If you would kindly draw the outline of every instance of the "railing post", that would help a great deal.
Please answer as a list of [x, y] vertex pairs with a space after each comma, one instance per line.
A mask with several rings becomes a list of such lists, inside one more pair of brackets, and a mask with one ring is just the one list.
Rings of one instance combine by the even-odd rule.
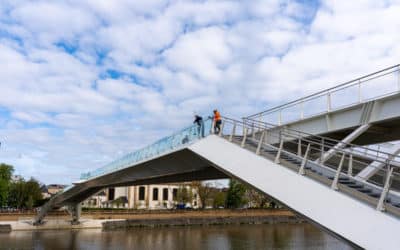
[[398, 83], [398, 91], [400, 91], [400, 66], [398, 66], [398, 73], [397, 71], [398, 75], [397, 73], [398, 77], [397, 76]]
[[255, 130], [254, 121], [252, 124], [252, 139], [255, 139]]
[[214, 134], [214, 131], [215, 121], [214, 118], [211, 125], [210, 134]]
[[243, 132], [243, 138], [241, 143], [241, 147], [244, 147], [245, 145], [245, 143], [247, 135], [247, 129], [248, 128], [244, 127]]
[[263, 143], [265, 132], [266, 131], [263, 131], [260, 138], [256, 152], [257, 155], [261, 154], [260, 153], [261, 147]]
[[283, 148], [283, 141], [284, 141], [281, 131], [280, 132], [280, 143], [278, 151], [274, 162], [277, 164], [280, 164], [280, 158], [281, 152]]
[[222, 136], [222, 132], [224, 127], [225, 120], [223, 120], [221, 124], [220, 130], [218, 135], [221, 136]]
[[301, 109], [300, 118], [301, 120], [304, 119], [304, 101], [302, 101], [301, 104]]
[[352, 151], [351, 149], [349, 157], [348, 170], [348, 175], [351, 176], [353, 175], [353, 156]]
[[323, 158], [324, 154], [324, 138], [322, 138], [321, 143], [320, 149], [321, 153], [320, 151], [320, 156], [319, 163], [323, 164], [324, 162], [324, 156]]
[[333, 181], [331, 187], [332, 189], [337, 190], [338, 190], [338, 182], [342, 168], [345, 156], [345, 153], [343, 153], [337, 170]]
[[392, 172], [393, 174], [393, 168], [388, 165], [389, 169], [387, 170], [388, 172], [386, 178], [385, 184], [383, 189], [376, 209], [379, 211], [385, 211], [385, 202], [387, 195], [388, 194], [391, 182]]
[[233, 137], [235, 133], [236, 127], [236, 122], [234, 122], [232, 129], [231, 135], [229, 137], [229, 141], [232, 142]]
[[330, 112], [331, 110], [331, 94], [329, 91], [327, 94], [327, 112]]
[[279, 125], [283, 124], [282, 123], [282, 110], [279, 110], [278, 124]]
[[301, 142], [302, 144], [301, 139], [300, 137], [298, 140], [298, 144], [297, 155], [300, 156], [301, 156], [302, 152], [301, 153], [302, 150], [301, 145], [302, 147]]
[[358, 83], [358, 102], [361, 103], [362, 101], [361, 85], [361, 80], [359, 80]]
[[305, 175], [305, 171], [304, 169], [307, 162], [308, 155], [310, 150], [310, 144], [308, 144], [307, 147], [305, 154], [302, 161], [301, 166], [299, 170], [299, 174], [301, 175]]

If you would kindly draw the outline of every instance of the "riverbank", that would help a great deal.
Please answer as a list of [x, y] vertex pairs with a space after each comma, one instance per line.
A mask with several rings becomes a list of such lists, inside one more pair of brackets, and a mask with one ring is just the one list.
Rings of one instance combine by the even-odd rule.
[[[24, 215], [0, 215], [0, 224], [5, 225], [10, 225], [12, 230], [36, 230], [59, 229], [103, 228], [108, 230], [120, 228], [141, 227], [174, 226], [207, 225], [246, 224], [265, 224], [288, 223], [299, 223], [304, 221], [290, 211], [278, 209], [251, 209], [235, 210], [220, 209], [216, 210], [191, 210], [153, 211], [144, 211], [127, 213], [123, 211], [92, 211], [82, 213], [80, 225], [71, 225], [69, 216], [63, 213], [49, 216], [45, 219], [44, 224], [40, 226], [32, 226], [34, 214], [30, 216]], [[4, 220], [4, 217], [10, 220]]]

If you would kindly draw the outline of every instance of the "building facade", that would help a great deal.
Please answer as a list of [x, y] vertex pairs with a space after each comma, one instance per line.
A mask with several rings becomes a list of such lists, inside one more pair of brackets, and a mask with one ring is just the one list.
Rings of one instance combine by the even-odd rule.
[[[177, 206], [194, 208], [198, 208], [200, 200], [198, 194], [198, 190], [190, 185], [188, 182], [183, 184], [169, 184], [147, 185], [143, 185], [123, 187], [108, 188], [89, 198], [83, 203], [83, 207], [102, 208], [118, 208], [141, 209], [172, 209], [177, 207]], [[186, 189], [185, 192], [187, 197], [186, 202], [178, 201], [182, 189]]]

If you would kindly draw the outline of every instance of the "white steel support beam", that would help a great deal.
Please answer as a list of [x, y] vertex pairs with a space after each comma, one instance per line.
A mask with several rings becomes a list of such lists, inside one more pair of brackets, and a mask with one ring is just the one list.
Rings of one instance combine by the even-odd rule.
[[308, 144], [304, 157], [302, 161], [301, 166], [299, 170], [299, 174], [301, 175], [305, 175], [305, 171], [304, 169], [307, 162], [308, 155], [310, 150], [310, 144]]
[[350, 176], [354, 175], [353, 174], [353, 157], [352, 153], [350, 153], [349, 158], [348, 166], [348, 170], [347, 174]]
[[[377, 173], [377, 172], [385, 167], [385, 163], [384, 163], [381, 161], [374, 161], [366, 167], [355, 176], [356, 179], [365, 181], [367, 180]], [[400, 154], [400, 144], [394, 144], [392, 148], [386, 152], [390, 154], [393, 156], [387, 157], [389, 158], [385, 160], [391, 161], [394, 157]]]
[[331, 158], [335, 154], [338, 149], [343, 149], [346, 145], [346, 144], [350, 143], [358, 137], [368, 129], [371, 125], [369, 124], [364, 124], [366, 125], [362, 125], [351, 133], [340, 142], [333, 147], [333, 148], [324, 153], [320, 159], [320, 162], [323, 163]]
[[281, 152], [283, 148], [283, 143], [284, 139], [282, 135], [279, 137], [281, 137], [280, 141], [280, 145], [278, 151], [274, 162], [277, 164], [280, 164], [280, 158]]

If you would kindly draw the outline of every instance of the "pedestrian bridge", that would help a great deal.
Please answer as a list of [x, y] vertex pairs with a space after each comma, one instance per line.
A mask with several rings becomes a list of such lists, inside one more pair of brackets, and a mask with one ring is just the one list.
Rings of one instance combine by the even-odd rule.
[[243, 118], [249, 122], [254, 121], [264, 122], [276, 125], [274, 129], [278, 130], [284, 128], [288, 128], [300, 131], [314, 135], [322, 135], [334, 139], [341, 140], [349, 136], [346, 140], [359, 145], [363, 145], [396, 140], [400, 140], [400, 132], [397, 128], [400, 121], [400, 65], [396, 65], [344, 83], [336, 86], [264, 111]]
[[[99, 169], [82, 174], [81, 179], [54, 197], [42, 207], [35, 220], [36, 224], [41, 224], [48, 210], [67, 205], [76, 223], [79, 218], [81, 202], [105, 187], [216, 179], [232, 177], [238, 179], [283, 204], [311, 222], [358, 247], [368, 249], [399, 249], [400, 239], [396, 234], [400, 229], [399, 161], [396, 155], [371, 147], [366, 147], [349, 143], [345, 140], [338, 140], [322, 136], [317, 133], [303, 132], [288, 126], [284, 128], [259, 119], [247, 118], [242, 121], [224, 117], [220, 134], [212, 133], [212, 120], [205, 120], [205, 138], [199, 135], [196, 125], [188, 127], [147, 147], [127, 155]], [[368, 168], [373, 168], [372, 174], [367, 177], [358, 174]], [[397, 97], [398, 92], [380, 98]], [[375, 117], [379, 117], [380, 112], [386, 109], [377, 109]], [[389, 119], [395, 121], [400, 115]], [[376, 102], [383, 101], [377, 97]]]

